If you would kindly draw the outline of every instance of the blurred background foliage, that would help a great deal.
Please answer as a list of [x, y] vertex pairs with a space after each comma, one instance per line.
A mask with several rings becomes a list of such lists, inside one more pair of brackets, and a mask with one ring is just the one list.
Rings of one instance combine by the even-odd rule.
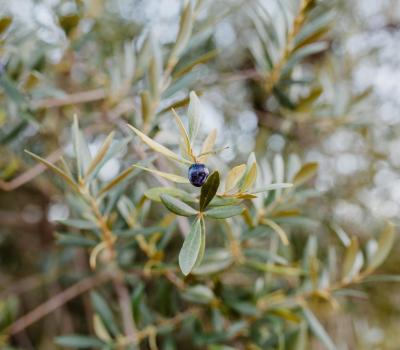
[[[358, 249], [366, 261], [385, 243], [379, 240], [381, 232], [391, 242], [385, 220], [397, 224], [400, 207], [399, 156], [399, 36], [400, 6], [396, 0], [212, 1], [144, 0], [17, 0], [0, 0], [0, 296], [0, 325], [5, 331], [0, 340], [7, 349], [53, 349], [64, 344], [84, 344], [95, 349], [104, 347], [110, 337], [116, 340], [121, 333], [119, 300], [127, 300], [143, 339], [140, 349], [315, 349], [332, 348], [332, 341], [338, 349], [398, 349], [399, 337], [398, 284], [391, 282], [399, 271], [397, 239], [387, 260], [379, 268], [375, 283], [366, 283], [328, 295], [311, 295], [307, 308], [283, 307], [272, 312], [262, 310], [283, 290], [288, 296], [325, 287], [325, 266], [348, 264], [359, 269]], [[141, 162], [172, 173], [182, 173], [180, 168], [151, 153], [125, 128], [128, 122], [170, 148], [176, 146], [178, 132], [169, 109], [174, 106], [185, 122], [190, 90], [201, 96], [202, 108], [200, 135], [203, 140], [215, 127], [218, 132], [217, 147], [230, 147], [209, 160], [209, 166], [226, 175], [229, 168], [245, 162], [254, 150], [264, 181], [291, 182], [302, 164], [319, 163], [317, 175], [296, 188], [295, 195], [278, 202], [273, 222], [282, 226], [290, 241], [290, 248], [283, 247], [274, 233], [250, 232], [260, 245], [248, 253], [263, 265], [283, 268], [256, 275], [240, 269], [225, 272], [227, 255], [206, 249], [210, 262], [215, 257], [220, 273], [184, 279], [178, 270], [164, 273], [159, 261], [176, 262], [188, 221], [171, 218], [163, 207], [142, 199], [146, 190], [161, 184], [145, 173], [131, 172], [103, 207], [110, 226], [125, 233], [126, 244], [119, 253], [119, 262], [126, 273], [127, 288], [95, 288], [100, 281], [90, 279], [89, 252], [98, 238], [75, 195], [66, 185], [25, 153], [25, 148], [54, 163], [64, 154], [69, 163], [75, 156], [70, 127], [75, 113], [79, 116], [80, 126], [89, 149], [79, 148], [79, 153], [96, 155], [108, 134], [114, 130], [116, 140], [96, 175], [97, 186], [102, 187], [134, 163]], [[229, 233], [223, 222], [208, 224], [207, 247], [221, 246]], [[234, 238], [241, 242], [246, 218], [234, 218]], [[143, 257], [142, 247], [153, 243], [164, 256]], [[56, 346], [53, 337], [71, 333], [94, 334], [96, 338], [59, 338]], [[28, 325], [23, 315], [39, 307], [39, 318]], [[302, 263], [308, 277], [287, 276]], [[251, 215], [265, 204], [246, 205]], [[132, 240], [132, 229], [139, 229], [142, 240]], [[270, 204], [280, 199], [280, 191], [265, 200]], [[58, 308], [55, 302], [69, 298], [73, 300]], [[47, 313], [40, 315], [42, 302]], [[308, 281], [323, 285], [310, 287]]]

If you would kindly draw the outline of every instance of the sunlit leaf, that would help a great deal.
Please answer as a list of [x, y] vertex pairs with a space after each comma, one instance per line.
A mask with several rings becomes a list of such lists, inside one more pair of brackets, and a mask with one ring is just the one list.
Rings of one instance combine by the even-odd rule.
[[78, 185], [63, 171], [62, 170], [46, 160], [40, 157], [35, 154], [26, 150], [24, 151], [36, 160], [42, 163], [66, 181], [73, 189], [78, 190]]
[[381, 234], [378, 242], [378, 246], [376, 251], [369, 261], [367, 271], [371, 272], [382, 264], [389, 254], [394, 242], [395, 238], [395, 230], [394, 225], [390, 222], [388, 222], [384, 230]]
[[153, 140], [143, 133], [134, 127], [128, 124], [128, 128], [129, 126], [141, 139], [146, 144], [155, 151], [162, 154], [171, 159], [187, 164], [192, 164], [192, 162], [181, 157], [176, 154], [167, 148]]
[[236, 166], [229, 171], [227, 175], [225, 186], [225, 192], [228, 192], [232, 190], [238, 183], [246, 171], [246, 164], [242, 164], [237, 166]]
[[136, 164], [132, 166], [149, 172], [162, 177], [173, 182], [186, 184], [190, 183], [188, 179], [181, 176], [156, 170], [154, 169], [150, 169]]
[[318, 168], [318, 164], [314, 162], [310, 162], [303, 165], [301, 169], [297, 172], [293, 179], [293, 182], [295, 186], [299, 186], [303, 184], [312, 178], [317, 172]]
[[191, 143], [192, 144], [193, 144], [198, 132], [200, 126], [201, 114], [201, 105], [199, 100], [195, 92], [191, 90], [190, 95], [190, 100], [188, 109], [189, 125], [189, 136]]
[[173, 108], [172, 111], [172, 112], [179, 129], [181, 136], [182, 139], [184, 143], [185, 149], [185, 153], [188, 157], [192, 157], [193, 163], [195, 160], [192, 156], [192, 150], [188, 134], [187, 133], [182, 121]]
[[80, 129], [77, 115], [74, 115], [74, 118], [73, 123], [71, 129], [73, 148], [74, 146], [74, 153], [76, 160], [76, 164], [78, 176], [78, 179], [82, 179], [83, 175], [85, 169], [85, 166], [83, 158], [83, 154], [82, 150], [84, 146], [82, 141], [83, 141]]
[[344, 259], [342, 271], [342, 278], [346, 281], [352, 278], [353, 276], [353, 272], [352, 274], [354, 263], [355, 265], [357, 254], [358, 254], [359, 246], [358, 240], [356, 237], [352, 237], [350, 245], [347, 248], [346, 253]]
[[217, 130], [213, 129], [207, 137], [204, 142], [202, 146], [201, 153], [202, 154], [198, 159], [199, 162], [202, 163], [206, 162], [210, 154], [211, 154], [215, 144], [217, 135]]
[[176, 39], [175, 44], [170, 55], [170, 64], [173, 65], [179, 57], [183, 51], [191, 35], [194, 17], [191, 2], [187, 2], [186, 6], [182, 13], [180, 22], [178, 35]]
[[207, 180], [201, 188], [200, 201], [200, 211], [204, 211], [216, 194], [220, 183], [220, 179], [218, 171], [214, 171], [207, 179]]
[[258, 163], [254, 162], [249, 169], [244, 178], [243, 182], [240, 187], [241, 192], [242, 191], [245, 191], [249, 189], [255, 182], [257, 177], [257, 164]]
[[13, 20], [12, 17], [6, 16], [8, 17], [4, 17], [0, 18], [0, 34], [1, 34], [8, 29], [8, 28], [11, 24]]
[[160, 198], [163, 204], [172, 212], [178, 215], [185, 216], [192, 216], [197, 214], [197, 211], [185, 203], [178, 199], [174, 197], [167, 194], [162, 194], [161, 193]]
[[265, 186], [262, 188], [251, 191], [253, 193], [260, 193], [269, 191], [274, 190], [288, 188], [293, 187], [293, 184], [289, 183], [275, 183]]
[[106, 328], [101, 318], [98, 314], [94, 314], [93, 319], [93, 328], [95, 333], [98, 338], [106, 342], [107, 342], [111, 341], [111, 337]]
[[285, 232], [282, 228], [281, 226], [280, 226], [275, 222], [269, 219], [265, 218], [263, 220], [262, 218], [262, 223], [269, 226], [270, 227], [276, 232], [284, 245], [288, 245], [289, 243], [289, 241]]
[[114, 134], [112, 131], [107, 137], [99, 150], [94, 158], [90, 163], [86, 172], [85, 177], [88, 177], [92, 172], [100, 163], [104, 158], [109, 149], [113, 139]]

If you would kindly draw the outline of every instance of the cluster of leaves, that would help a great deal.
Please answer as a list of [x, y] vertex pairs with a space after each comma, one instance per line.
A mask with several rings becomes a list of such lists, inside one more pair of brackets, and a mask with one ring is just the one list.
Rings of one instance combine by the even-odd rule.
[[[315, 300], [324, 301], [336, 307], [338, 298], [348, 286], [375, 279], [369, 276], [386, 258], [393, 243], [394, 231], [390, 224], [384, 231], [378, 244], [367, 244], [365, 260], [356, 238], [351, 239], [339, 228], [334, 228], [346, 247], [341, 273], [337, 271], [335, 249], [330, 250], [328, 261], [318, 259], [316, 236], [310, 236], [300, 261], [290, 244], [290, 238], [284, 228], [302, 221], [296, 206], [312, 194], [299, 189], [316, 173], [316, 163], [307, 163], [291, 175], [291, 182], [266, 183], [259, 189], [252, 190], [254, 185], [264, 181], [257, 178], [258, 166], [253, 154], [246, 164], [236, 166], [226, 173], [224, 192], [219, 192], [220, 176], [218, 171], [212, 172], [198, 194], [176, 187], [151, 187], [146, 189], [136, 204], [123, 194], [125, 188], [136, 174], [135, 169], [148, 171], [154, 175], [185, 186], [188, 182], [181, 176], [135, 164], [128, 168], [102, 187], [96, 185], [96, 175], [106, 160], [115, 155], [121, 141], [112, 142], [113, 134], [109, 135], [96, 155], [90, 158], [90, 152], [82, 152], [87, 146], [76, 119], [72, 129], [75, 148], [76, 164], [72, 169], [64, 160], [62, 169], [31, 153], [33, 157], [44, 164], [64, 179], [77, 196], [74, 201], [81, 217], [64, 221], [63, 225], [83, 229], [85, 235], [58, 234], [58, 240], [61, 245], [90, 247], [90, 264], [95, 271], [112, 267], [112, 273], [129, 274], [133, 266], [151, 276], [161, 275], [173, 280], [178, 290], [178, 296], [171, 290], [162, 296], [168, 305], [172, 300], [187, 302], [173, 311], [174, 317], [163, 322], [174, 324], [169, 329], [146, 320], [150, 311], [148, 303], [143, 299], [144, 287], [135, 287], [132, 297], [140, 311], [133, 313], [139, 334], [155, 343], [156, 335], [166, 340], [174, 334], [176, 315], [182, 315], [182, 320], [190, 319], [195, 344], [201, 347], [228, 348], [225, 344], [245, 343], [260, 349], [284, 344], [284, 348], [307, 349], [307, 328], [330, 349], [335, 349], [334, 343], [312, 312], [308, 302]], [[59, 337], [57, 343], [71, 347], [100, 347], [105, 348], [140, 342], [142, 338], [136, 334], [134, 339], [120, 335], [111, 309], [99, 295], [94, 294], [93, 300], [96, 313], [93, 321], [97, 339], [79, 335]], [[194, 218], [188, 231], [183, 231], [184, 239], [179, 254], [165, 254], [173, 245], [174, 215]], [[132, 130], [153, 150], [173, 160], [186, 164], [190, 161], [155, 141], [131, 126]], [[146, 198], [156, 203], [160, 201], [173, 216], [167, 216], [154, 226], [144, 226], [151, 211], [145, 206]], [[221, 246], [214, 237], [212, 247], [206, 247], [206, 218], [219, 219], [210, 232], [225, 231], [225, 243]], [[201, 110], [198, 98], [191, 93], [189, 131], [198, 124]], [[189, 137], [180, 118], [174, 115], [182, 133], [183, 153], [193, 155], [194, 138]], [[275, 181], [284, 180], [283, 159], [277, 156], [274, 161]], [[211, 150], [192, 157], [196, 159], [214, 151], [208, 137], [202, 147]], [[126, 257], [127, 252], [140, 248], [146, 257]], [[187, 279], [176, 274], [177, 262], [184, 276], [190, 273], [193, 277]], [[164, 306], [157, 301], [152, 306], [154, 312], [159, 312]], [[212, 328], [208, 330], [207, 315], [212, 312]], [[266, 326], [273, 331], [263, 334], [262, 329]], [[200, 309], [191, 307], [196, 304], [203, 305]], [[256, 282], [248, 284], [248, 278]]]
[[[0, 78], [5, 103], [0, 115], [7, 115], [7, 124], [0, 132], [0, 144], [19, 161], [0, 163], [4, 181], [20, 171], [21, 145], [42, 155], [64, 143], [59, 130], [70, 105], [96, 101], [95, 107], [83, 108], [80, 117], [87, 127], [81, 130], [76, 116], [71, 129], [73, 152], [66, 158], [42, 158], [27, 150], [29, 155], [58, 175], [55, 192], [64, 193], [63, 200], [70, 208], [70, 217], [57, 223], [56, 242], [69, 253], [61, 257], [71, 263], [83, 250], [90, 266], [79, 271], [79, 276], [64, 268], [61, 274], [78, 279], [62, 296], [91, 290], [91, 314], [78, 334], [57, 336], [56, 343], [67, 348], [128, 349], [142, 348], [227, 350], [232, 349], [311, 349], [314, 336], [328, 349], [335, 349], [335, 343], [320, 321], [320, 305], [336, 310], [343, 297], [365, 296], [356, 286], [365, 282], [397, 280], [397, 276], [372, 275], [389, 254], [395, 236], [392, 224], [386, 225], [378, 241], [372, 239], [363, 243], [354, 235], [348, 235], [336, 222], [327, 228], [323, 214], [306, 212], [307, 204], [321, 195], [308, 186], [319, 168], [315, 162], [302, 163], [298, 155], [270, 154], [264, 147], [263, 120], [259, 119], [258, 148], [239, 164], [227, 165], [218, 154], [226, 148], [219, 148], [216, 130], [212, 130], [200, 145], [198, 141], [205, 112], [196, 93], [204, 88], [198, 73], [217, 53], [209, 42], [214, 16], [200, 17], [203, 4], [200, 0], [184, 2], [176, 39], [171, 45], [161, 46], [152, 34], [134, 33], [114, 45], [118, 48], [109, 55], [103, 52], [108, 17], [97, 14], [96, 5], [77, 4], [77, 14], [59, 15], [58, 20], [69, 46], [65, 59], [56, 69], [48, 64], [47, 71], [29, 61], [30, 68], [17, 60], [12, 40], [6, 40], [4, 73]], [[252, 1], [244, 6], [255, 31], [249, 44], [256, 71], [255, 81], [262, 90], [262, 104], [255, 103], [256, 109], [272, 96], [278, 102], [275, 110], [268, 110], [268, 122], [276, 116], [301, 122], [309, 118], [330, 116], [344, 112], [335, 107], [335, 95], [329, 103], [320, 99], [326, 87], [317, 82], [296, 78], [296, 70], [328, 50], [329, 44], [325, 36], [332, 21], [331, 1], [301, 0], [299, 6], [290, 6], [280, 1], [262, 2]], [[29, 326], [27, 319], [17, 320], [18, 308], [15, 297], [0, 303], [0, 327], [5, 333], [0, 338], [1, 345], [14, 342], [10, 337]], [[88, 77], [97, 68], [103, 72], [85, 80], [86, 86], [71, 79], [65, 90], [59, 89], [50, 77], [56, 71], [63, 79], [68, 65], [86, 56], [97, 57], [84, 72]], [[188, 166], [196, 162], [209, 164], [213, 171], [200, 191], [190, 186], [186, 175]], [[113, 129], [96, 152], [90, 150], [93, 133], [97, 133], [99, 110], [106, 121], [99, 129]], [[176, 124], [179, 141], [167, 148], [162, 134], [171, 112]], [[117, 158], [126, 169], [105, 182], [99, 175], [109, 161]], [[44, 138], [22, 137], [30, 125], [45, 133], [54, 128], [54, 144]], [[13, 34], [12, 18], [6, 17], [0, 20], [0, 36]], [[69, 94], [64, 91], [96, 87], [101, 82], [102, 88], [80, 94]], [[329, 244], [329, 232], [336, 232], [342, 247]], [[344, 109], [349, 108], [364, 95], [350, 99]], [[307, 91], [306, 97], [295, 94], [299, 86]], [[183, 119], [178, 114], [187, 104], [189, 109]], [[86, 19], [94, 22], [92, 30], [87, 30]], [[89, 51], [94, 46], [99, 55]], [[56, 304], [49, 300], [44, 307]], [[86, 122], [88, 113], [94, 118]], [[48, 120], [58, 120], [55, 126]]]

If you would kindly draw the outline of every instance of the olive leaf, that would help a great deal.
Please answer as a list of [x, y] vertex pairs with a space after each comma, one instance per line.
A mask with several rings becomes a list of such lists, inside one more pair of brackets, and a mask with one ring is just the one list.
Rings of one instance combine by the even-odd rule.
[[162, 202], [166, 207], [168, 209], [172, 212], [178, 215], [185, 216], [192, 216], [197, 214], [197, 211], [185, 203], [178, 199], [174, 197], [167, 194], [162, 194], [161, 193], [160, 198]]
[[303, 313], [308, 324], [310, 328], [313, 333], [324, 345], [327, 350], [335, 350], [337, 349], [335, 345], [330, 337], [324, 328], [316, 317], [309, 308], [305, 307], [303, 307]]
[[240, 189], [241, 191], [245, 191], [251, 187], [254, 183], [256, 179], [257, 175], [257, 164], [255, 161], [250, 167], [243, 179], [243, 183], [241, 184]]
[[200, 155], [197, 160], [201, 163], [205, 163], [208, 158], [210, 154], [211, 154], [215, 144], [217, 135], [217, 130], [213, 129], [207, 137], [203, 143]]
[[192, 144], [193, 144], [198, 132], [200, 125], [201, 111], [201, 107], [200, 102], [195, 92], [191, 90], [190, 95], [190, 100], [188, 109], [189, 127], [189, 136], [191, 143]]
[[250, 192], [255, 193], [260, 193], [269, 191], [274, 190], [288, 188], [293, 187], [293, 184], [291, 183], [274, 183], [252, 191]]
[[204, 185], [203, 185], [201, 189], [200, 200], [200, 211], [204, 211], [216, 194], [220, 183], [220, 179], [219, 172], [215, 170], [208, 178]]
[[395, 230], [394, 225], [390, 222], [388, 222], [378, 241], [378, 245], [377, 249], [375, 253], [371, 258], [368, 265], [367, 272], [371, 272], [381, 265], [386, 258], [389, 254], [394, 242], [395, 236]]
[[180, 189], [169, 187], [155, 187], [145, 191], [145, 193], [144, 193], [147, 198], [157, 202], [161, 202], [161, 198], [159, 197], [163, 194], [166, 194], [179, 199], [185, 202], [192, 203], [196, 203], [197, 201], [195, 198], [188, 193]]
[[1, 34], [6, 31], [11, 24], [14, 18], [7, 16], [5, 17], [0, 18], [0, 34]]
[[269, 219], [265, 218], [260, 222], [272, 228], [278, 235], [284, 245], [288, 245], [289, 243], [289, 241], [285, 232], [281, 226], [280, 226], [275, 222]]
[[112, 131], [107, 137], [102, 145], [100, 149], [92, 161], [89, 164], [85, 176], [86, 179], [100, 163], [103, 160], [109, 149], [113, 140], [114, 133]]
[[162, 177], [173, 182], [186, 184], [190, 183], [188, 179], [181, 176], [152, 169], [140, 166], [136, 164], [132, 166], [149, 172]]
[[189, 40], [192, 30], [194, 19], [192, 4], [188, 1], [186, 6], [182, 13], [181, 19], [180, 20], [179, 31], [176, 39], [175, 44], [171, 52], [169, 60], [170, 64], [174, 64], [177, 59], [182, 53], [186, 45]]
[[225, 192], [229, 192], [230, 191], [236, 186], [243, 176], [246, 171], [246, 164], [243, 164], [236, 166], [229, 171], [227, 175], [225, 187]]
[[35, 159], [43, 164], [48, 168], [64, 179], [70, 186], [76, 190], [78, 190], [78, 186], [74, 181], [73, 179], [68, 176], [65, 172], [53, 164], [44, 159], [37, 155], [27, 150], [25, 150], [25, 152]]
[[59, 336], [55, 338], [55, 344], [65, 347], [77, 349], [90, 348], [102, 348], [107, 344], [97, 338], [89, 336], [76, 334], [73, 334], [69, 335]]
[[179, 129], [180, 133], [184, 143], [185, 148], [184, 149], [187, 156], [192, 158], [193, 162], [195, 161], [192, 150], [188, 134], [187, 133], [182, 121], [174, 109], [172, 108], [171, 110], [172, 112]]
[[164, 146], [155, 141], [134, 127], [128, 124], [127, 124], [129, 128], [135, 132], [141, 139], [146, 144], [155, 151], [164, 155], [169, 158], [174, 160], [180, 162], [187, 164], [192, 164], [192, 162], [179, 156]]
[[199, 261], [198, 262], [199, 253], [201, 253], [203, 237], [202, 236], [204, 229], [204, 225], [201, 224], [201, 221], [198, 217], [194, 223], [193, 223], [189, 232], [185, 239], [182, 247], [179, 254], [179, 265], [183, 274], [188, 275]]
[[100, 196], [104, 195], [116, 186], [123, 182], [135, 169], [135, 167], [131, 166], [118, 175], [108, 183], [102, 188], [100, 190], [98, 194]]
[[316, 173], [318, 169], [318, 163], [312, 162], [303, 165], [301, 169], [296, 173], [293, 179], [293, 182], [295, 186], [299, 186], [303, 184], [312, 178]]
[[240, 214], [243, 212], [243, 208], [239, 206], [219, 206], [221, 207], [216, 207], [209, 210], [205, 212], [205, 215], [212, 218], [219, 219], [224, 219], [232, 217]]
[[344, 259], [342, 271], [342, 276], [343, 280], [347, 281], [351, 279], [353, 274], [353, 267], [355, 264], [359, 250], [359, 243], [357, 237], [352, 237], [351, 242], [347, 248], [346, 253]]
[[205, 252], [205, 245], [206, 241], [205, 234], [205, 222], [203, 217], [200, 217], [200, 226], [201, 224], [200, 231], [200, 235], [201, 243], [198, 256], [197, 257], [194, 267], [195, 268], [199, 266], [202, 262]]

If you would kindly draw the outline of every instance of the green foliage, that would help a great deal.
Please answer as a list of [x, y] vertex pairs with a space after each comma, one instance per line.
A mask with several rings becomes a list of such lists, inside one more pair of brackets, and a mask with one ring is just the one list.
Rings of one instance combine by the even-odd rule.
[[[335, 8], [331, 1], [254, 1], [237, 4], [204, 4], [202, 0], [183, 2], [175, 39], [166, 45], [139, 20], [129, 21], [99, 0], [52, 7], [58, 34], [62, 35], [61, 60], [55, 65], [55, 46], [42, 42], [37, 48], [37, 61], [21, 50], [25, 40], [11, 17], [0, 18], [0, 34], [7, 59], [4, 73], [0, 75], [1, 98], [0, 117], [0, 141], [5, 160], [0, 160], [1, 188], [8, 192], [35, 178], [26, 189], [44, 198], [43, 210], [59, 204], [68, 214], [50, 224], [46, 211], [36, 226], [55, 239], [56, 247], [46, 240], [46, 252], [35, 257], [43, 274], [52, 276], [54, 288], [42, 288], [19, 303], [20, 294], [50, 283], [45, 277], [33, 283], [29, 278], [5, 291], [0, 300], [0, 347], [19, 343], [24, 330], [35, 348], [57, 345], [64, 348], [125, 349], [202, 349], [217, 350], [240, 349], [311, 349], [316, 343], [330, 350], [343, 345], [328, 322], [330, 309], [337, 313], [338, 305], [346, 308], [346, 296], [365, 297], [374, 283], [400, 281], [394, 271], [375, 275], [377, 268], [383, 268], [396, 240], [395, 226], [387, 221], [377, 240], [371, 238], [385, 220], [380, 218], [361, 235], [336, 221], [334, 201], [347, 195], [337, 187], [338, 194], [322, 190], [320, 174], [325, 170], [312, 157], [334, 129], [349, 126], [338, 110], [340, 106], [348, 113], [366, 94], [348, 96], [345, 104], [329, 99], [339, 87], [328, 89], [333, 69], [324, 56], [334, 56], [330, 43]], [[212, 34], [218, 23], [230, 19], [241, 36], [233, 48], [241, 54], [220, 52]], [[205, 163], [211, 172], [201, 189], [191, 186], [186, 173], [192, 163]], [[53, 326], [36, 334], [28, 327], [77, 297], [60, 311]], [[27, 221], [36, 219], [29, 207], [22, 215]], [[14, 234], [12, 240], [22, 245], [31, 241]], [[349, 128], [353, 132], [367, 132], [355, 123]], [[31, 301], [48, 295], [44, 305]], [[9, 269], [14, 272], [22, 266], [18, 260]], [[12, 248], [1, 261], [6, 267]], [[53, 297], [48, 292], [62, 290]], [[46, 168], [50, 171], [36, 178]]]

